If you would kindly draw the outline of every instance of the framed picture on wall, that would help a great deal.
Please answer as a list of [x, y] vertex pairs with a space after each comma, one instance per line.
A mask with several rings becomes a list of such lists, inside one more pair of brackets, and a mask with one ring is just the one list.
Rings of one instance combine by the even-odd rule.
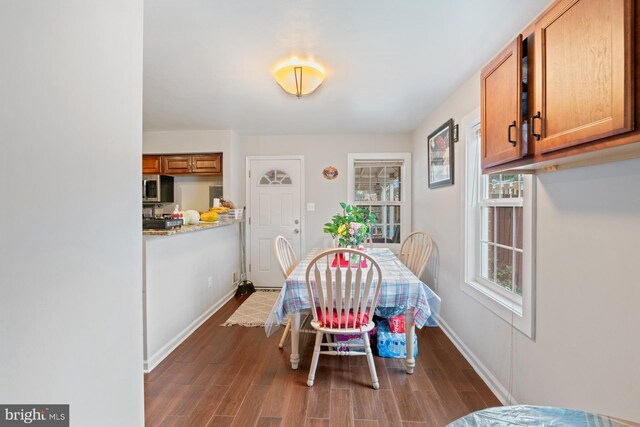
[[429, 135], [427, 139], [428, 186], [430, 188], [437, 188], [454, 184], [454, 150], [452, 137], [453, 133], [453, 119], [450, 119]]

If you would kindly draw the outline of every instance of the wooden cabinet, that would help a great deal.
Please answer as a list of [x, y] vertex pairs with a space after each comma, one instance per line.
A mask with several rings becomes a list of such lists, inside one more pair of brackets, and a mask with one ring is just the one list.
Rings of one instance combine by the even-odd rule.
[[630, 20], [632, 2], [628, 0], [562, 0], [553, 5], [535, 25], [536, 54], [535, 109], [541, 119], [532, 121], [533, 133], [541, 135], [535, 146], [542, 153], [565, 148], [632, 130], [632, 52]]
[[492, 166], [521, 158], [526, 152], [523, 148], [523, 139], [521, 134], [522, 122], [521, 104], [522, 94], [522, 57], [521, 52], [522, 36], [520, 35], [481, 71], [481, 120], [482, 162], [483, 166]]
[[[621, 147], [640, 141], [640, 130], [634, 128], [634, 122], [640, 121], [640, 115], [634, 106], [640, 99], [638, 88], [640, 30], [636, 30], [640, 0], [557, 0], [481, 71], [481, 109], [482, 165], [484, 173], [515, 169], [552, 169], [562, 164], [590, 161], [598, 164], [598, 159], [640, 156], [640, 143], [634, 147]], [[599, 150], [617, 148], [604, 154]]]
[[155, 155], [143, 155], [142, 162], [142, 174], [161, 174], [161, 156]]
[[183, 174], [187, 174], [191, 173], [191, 156], [173, 155], [168, 156], [162, 156], [162, 173], [168, 175]]
[[199, 174], [220, 174], [222, 171], [222, 156], [219, 154], [214, 154], [212, 155], [195, 155], [191, 156], [192, 173]]
[[167, 155], [161, 156], [161, 170], [163, 174], [172, 175], [194, 174], [199, 175], [220, 175], [222, 172], [222, 154], [218, 153], [213, 154]]

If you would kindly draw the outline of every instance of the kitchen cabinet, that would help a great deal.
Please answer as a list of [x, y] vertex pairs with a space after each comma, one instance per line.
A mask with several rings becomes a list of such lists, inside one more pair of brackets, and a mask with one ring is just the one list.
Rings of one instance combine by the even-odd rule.
[[192, 173], [199, 174], [218, 174], [222, 173], [222, 154], [208, 154], [206, 155], [195, 155], [191, 156]]
[[542, 169], [553, 170], [559, 165], [574, 163], [596, 163], [640, 156], [640, 130], [634, 128], [634, 122], [639, 122], [640, 115], [634, 105], [640, 102], [638, 84], [640, 31], [636, 30], [634, 22], [638, 22], [639, 0], [556, 0], [510, 44], [481, 70], [481, 128], [483, 173], [491, 173], [507, 170]]
[[523, 154], [523, 138], [521, 134], [522, 122], [521, 118], [522, 80], [522, 57], [521, 52], [522, 36], [520, 35], [483, 69], [481, 73], [481, 115], [482, 124], [481, 128], [482, 154], [482, 164], [487, 167], [521, 158]]
[[536, 117], [532, 122], [532, 133], [538, 135], [536, 146], [542, 153], [561, 149], [632, 130], [632, 70], [631, 29], [627, 18], [631, 15], [631, 0], [564, 0], [556, 3], [535, 25], [536, 55], [535, 105]]
[[187, 174], [191, 173], [191, 157], [184, 155], [171, 155], [169, 156], [162, 156], [162, 173], [168, 175], [183, 174]]
[[162, 156], [162, 167], [161, 169], [163, 174], [172, 175], [192, 174], [201, 175], [218, 175], [222, 173], [222, 154], [217, 153], [211, 154], [176, 155], [166, 155]]
[[142, 162], [142, 173], [146, 175], [149, 174], [161, 174], [161, 156], [155, 155], [143, 155]]

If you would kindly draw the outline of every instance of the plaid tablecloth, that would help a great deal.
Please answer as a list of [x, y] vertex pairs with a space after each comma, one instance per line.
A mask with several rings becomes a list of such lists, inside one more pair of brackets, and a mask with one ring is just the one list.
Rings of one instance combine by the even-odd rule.
[[[426, 326], [437, 326], [436, 317], [440, 308], [440, 299], [428, 286], [423, 283], [387, 248], [373, 248], [366, 251], [377, 261], [381, 269], [383, 279], [379, 296], [378, 307], [399, 307], [403, 309], [413, 308], [415, 325], [419, 328]], [[322, 249], [313, 249], [300, 261], [286, 280], [266, 323], [265, 328], [267, 336], [272, 335], [289, 313], [297, 313], [310, 308], [310, 304], [305, 279], [306, 270], [311, 261]]]

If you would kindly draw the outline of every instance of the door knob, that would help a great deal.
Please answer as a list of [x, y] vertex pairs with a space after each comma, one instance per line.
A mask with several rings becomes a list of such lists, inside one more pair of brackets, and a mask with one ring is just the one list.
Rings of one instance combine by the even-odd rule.
[[295, 225], [296, 224], [299, 224], [299, 220], [295, 219], [297, 220], [294, 220]]
[[300, 232], [299, 229], [294, 229], [294, 234], [298, 234]]

